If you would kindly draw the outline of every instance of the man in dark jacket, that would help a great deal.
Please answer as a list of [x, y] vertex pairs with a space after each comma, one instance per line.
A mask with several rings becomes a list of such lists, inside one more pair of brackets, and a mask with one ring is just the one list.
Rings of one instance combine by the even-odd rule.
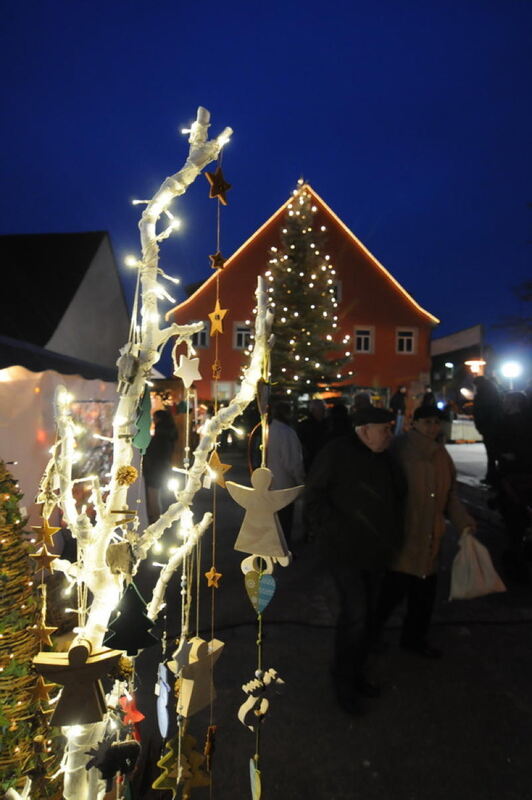
[[337, 587], [340, 604], [333, 671], [338, 700], [346, 711], [357, 713], [359, 696], [377, 696], [380, 690], [366, 676], [365, 669], [373, 632], [376, 603], [384, 571], [400, 551], [402, 540], [402, 501], [405, 491], [404, 477], [386, 451], [392, 439], [391, 426], [393, 413], [371, 406], [358, 412], [354, 419], [355, 429], [352, 434], [332, 441], [317, 454], [306, 482], [306, 506], [309, 519], [313, 519], [313, 531], [324, 563], [328, 566]]

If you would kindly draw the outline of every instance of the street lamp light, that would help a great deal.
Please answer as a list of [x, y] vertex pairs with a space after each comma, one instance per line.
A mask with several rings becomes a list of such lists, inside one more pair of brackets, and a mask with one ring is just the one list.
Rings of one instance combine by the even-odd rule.
[[514, 386], [513, 383], [514, 379], [518, 378], [522, 374], [523, 368], [519, 362], [515, 361], [506, 361], [501, 366], [501, 373], [504, 378], [508, 379], [509, 385], [510, 390], [513, 390]]

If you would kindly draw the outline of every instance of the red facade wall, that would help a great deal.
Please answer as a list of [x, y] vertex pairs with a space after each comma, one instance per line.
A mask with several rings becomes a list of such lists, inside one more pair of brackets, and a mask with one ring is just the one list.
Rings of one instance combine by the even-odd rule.
[[[432, 328], [438, 321], [418, 305], [364, 247], [316, 193], [307, 185], [317, 208], [315, 225], [326, 225], [327, 250], [340, 282], [339, 319], [340, 338], [347, 334], [353, 337], [355, 327], [373, 326], [374, 330], [374, 353], [353, 353], [353, 363], [347, 368], [355, 372], [349, 383], [356, 386], [394, 389], [401, 384], [412, 386], [427, 379], [430, 371], [429, 342]], [[237, 381], [246, 358], [241, 350], [234, 350], [233, 324], [253, 319], [254, 296], [257, 276], [267, 271], [271, 245], [279, 246], [279, 232], [288, 201], [227, 261], [220, 275], [220, 306], [229, 310], [223, 321], [224, 334], [218, 337], [218, 357], [222, 366], [222, 381]], [[197, 320], [208, 321], [208, 315], [214, 308], [216, 296], [216, 282], [214, 272], [196, 293], [170, 312], [166, 318], [181, 324]], [[214, 337], [209, 339], [209, 348], [198, 350], [203, 381], [196, 383], [199, 398], [211, 399], [211, 366], [214, 360]], [[396, 328], [416, 329], [416, 352], [412, 354], [396, 353]], [[351, 340], [347, 349], [353, 351], [354, 344]]]

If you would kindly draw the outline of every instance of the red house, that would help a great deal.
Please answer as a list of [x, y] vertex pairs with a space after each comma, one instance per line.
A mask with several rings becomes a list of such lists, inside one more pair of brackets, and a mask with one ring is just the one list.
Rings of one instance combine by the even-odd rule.
[[[404, 383], [412, 395], [420, 393], [429, 381], [431, 329], [438, 323], [438, 319], [421, 307], [307, 183], [302, 188], [310, 194], [316, 209], [314, 220], [316, 226], [324, 226], [327, 239], [327, 249], [336, 270], [339, 326], [338, 331], [340, 339], [347, 335], [351, 337], [353, 357], [352, 376], [342, 391], [349, 394], [359, 389], [370, 389], [386, 401], [389, 393]], [[228, 310], [223, 320], [223, 335], [218, 335], [218, 356], [222, 369], [218, 395], [220, 399], [231, 397], [235, 392], [249, 340], [257, 276], [267, 271], [271, 247], [280, 245], [280, 231], [291, 196], [226, 262], [220, 276], [220, 306]], [[182, 324], [202, 319], [206, 326], [196, 342], [203, 379], [195, 384], [200, 400], [213, 398], [212, 365], [215, 359], [215, 337], [211, 337], [209, 315], [214, 310], [216, 299], [216, 273], [215, 272], [186, 300], [167, 313], [167, 320]]]

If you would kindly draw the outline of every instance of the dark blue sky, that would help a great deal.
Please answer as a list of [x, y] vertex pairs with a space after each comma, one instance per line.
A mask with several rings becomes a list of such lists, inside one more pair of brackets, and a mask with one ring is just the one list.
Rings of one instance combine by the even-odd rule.
[[[233, 185], [222, 221], [222, 251], [228, 256], [286, 199], [301, 174], [423, 306], [442, 319], [441, 334], [480, 322], [489, 326], [502, 314], [520, 311], [510, 289], [532, 274], [532, 158], [532, 0], [390, 0], [331, 2], [273, 0], [269, 3], [108, 0], [33, 0], [23, 3], [3, 0], [0, 51], [3, 72], [2, 179], [0, 233], [109, 230], [118, 259], [138, 247], [138, 210], [128, 203], [134, 197], [149, 197], [165, 177], [181, 167], [187, 152], [186, 138], [179, 134], [201, 103], [212, 112], [214, 133], [229, 124], [236, 132], [224, 155], [225, 176]], [[176, 208], [185, 224], [172, 245], [163, 250], [162, 266], [189, 282], [207, 276], [214, 243], [215, 202], [207, 200], [207, 182], [200, 178]]]

